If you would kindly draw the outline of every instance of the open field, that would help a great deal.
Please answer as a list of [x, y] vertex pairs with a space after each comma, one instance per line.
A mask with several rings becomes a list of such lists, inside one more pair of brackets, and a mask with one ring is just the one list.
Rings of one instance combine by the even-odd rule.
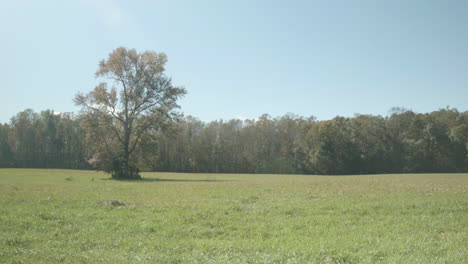
[[108, 175], [89, 171], [23, 169], [0, 169], [0, 263], [127, 263], [131, 262], [156, 263], [468, 263], [468, 174], [429, 174], [334, 176], [194, 174], [144, 173], [145, 181], [137, 182], [108, 180]]

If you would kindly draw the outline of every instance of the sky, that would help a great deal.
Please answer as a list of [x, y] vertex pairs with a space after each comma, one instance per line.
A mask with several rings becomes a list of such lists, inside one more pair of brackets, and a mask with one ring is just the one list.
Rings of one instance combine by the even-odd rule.
[[80, 110], [72, 103], [75, 93], [91, 91], [99, 81], [94, 74], [100, 61], [116, 48], [122, 46], [140, 51], [150, 50], [166, 53], [169, 60], [165, 71], [175, 85], [185, 87], [189, 93], [180, 101], [182, 113], [200, 118], [204, 121], [255, 118], [265, 113], [274, 117], [292, 113], [306, 117], [314, 116], [321, 120], [330, 119], [338, 115], [349, 117], [359, 114], [387, 115], [392, 107], [401, 107], [421, 113], [434, 111], [448, 106], [463, 111], [468, 110], [468, 1], [411, 0], [299, 1], [251, 0], [199, 1], [160, 0], [148, 1], [88, 0], [52, 1], [0, 0], [0, 122], [8, 122], [13, 115], [28, 108], [38, 111], [52, 109], [58, 112], [76, 112]]

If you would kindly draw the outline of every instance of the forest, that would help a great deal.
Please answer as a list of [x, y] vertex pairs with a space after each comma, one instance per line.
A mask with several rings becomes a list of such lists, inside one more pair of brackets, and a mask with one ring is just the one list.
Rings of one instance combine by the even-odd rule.
[[[397, 173], [468, 172], [468, 111], [462, 112], [447, 107], [430, 113], [416, 113], [407, 109], [393, 108], [387, 116], [359, 115], [349, 118], [338, 116], [330, 120], [318, 120], [314, 117], [305, 117], [289, 114], [274, 118], [266, 114], [254, 119], [241, 120], [237, 119], [204, 122], [192, 116], [181, 116], [162, 129], [155, 130], [149, 135], [141, 138], [132, 158], [132, 163], [143, 171], [218, 173], [322, 174], [327, 175]], [[96, 133], [85, 121], [86, 116], [69, 113], [57, 113], [51, 110], [38, 112], [28, 109], [15, 115], [9, 123], [0, 124], [0, 168], [41, 168], [94, 169], [105, 170], [108, 165], [103, 157], [102, 142], [108, 132]]]

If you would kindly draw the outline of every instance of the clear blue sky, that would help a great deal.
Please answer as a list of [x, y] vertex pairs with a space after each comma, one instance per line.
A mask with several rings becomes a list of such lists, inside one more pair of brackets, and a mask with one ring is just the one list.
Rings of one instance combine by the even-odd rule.
[[417, 112], [427, 112], [450, 106], [462, 111], [468, 110], [468, 1], [365, 0], [361, 1], [258, 1], [246, 0], [218, 1], [179, 1], [175, 0], [131, 1], [104, 0], [48, 1], [0, 0], [0, 122], [8, 122], [11, 116], [27, 108], [37, 111], [51, 109], [60, 112], [77, 111], [71, 100], [77, 92], [92, 90], [97, 82], [94, 76], [98, 61], [106, 57], [116, 47], [123, 46], [140, 50], [153, 50], [166, 53], [169, 58], [167, 71], [174, 84], [186, 87], [189, 93], [181, 102], [183, 112], [206, 121], [235, 118], [254, 118], [266, 113], [275, 116], [291, 113], [328, 119], [337, 115], [352, 116], [356, 113], [386, 115], [391, 107], [397, 106], [411, 109]]

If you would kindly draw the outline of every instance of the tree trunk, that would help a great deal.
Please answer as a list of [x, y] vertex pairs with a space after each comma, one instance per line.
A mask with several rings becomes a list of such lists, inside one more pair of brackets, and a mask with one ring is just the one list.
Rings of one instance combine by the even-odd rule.
[[133, 166], [130, 165], [130, 140], [131, 130], [129, 125], [126, 125], [125, 127], [123, 144], [122, 148], [122, 152], [120, 158], [119, 157], [120, 161], [119, 167], [115, 173], [116, 174], [116, 178], [129, 179], [141, 179], [138, 169]]
[[124, 142], [122, 160], [122, 177], [125, 178], [132, 178], [132, 175], [130, 174], [129, 163], [129, 158], [130, 154], [129, 152], [130, 136], [130, 132], [128, 127], [127, 125], [125, 129]]

